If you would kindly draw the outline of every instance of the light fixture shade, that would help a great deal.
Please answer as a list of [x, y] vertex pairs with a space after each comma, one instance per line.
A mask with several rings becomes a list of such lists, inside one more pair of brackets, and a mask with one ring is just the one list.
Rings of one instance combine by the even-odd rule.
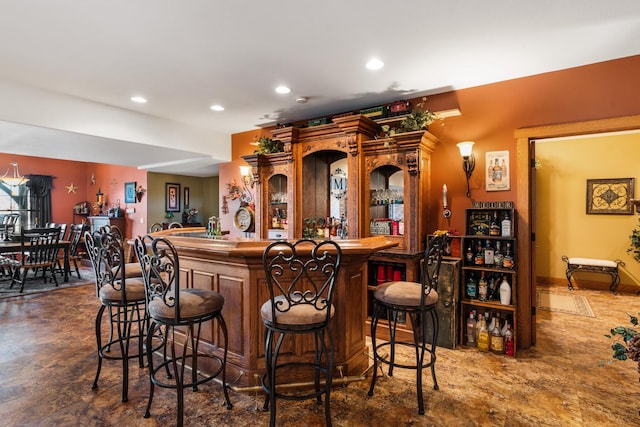
[[474, 143], [473, 141], [466, 141], [456, 144], [459, 149], [461, 156], [464, 158], [471, 156]]
[[251, 172], [251, 167], [249, 166], [240, 166], [240, 172], [242, 177], [248, 176]]
[[[15, 160], [10, 163], [10, 167], [9, 167], [4, 175], [0, 177], [1, 181], [10, 186], [18, 186], [24, 184], [30, 180], [25, 177], [20, 175], [18, 168], [18, 164]], [[12, 167], [13, 169], [13, 174], [9, 176], [9, 172]]]

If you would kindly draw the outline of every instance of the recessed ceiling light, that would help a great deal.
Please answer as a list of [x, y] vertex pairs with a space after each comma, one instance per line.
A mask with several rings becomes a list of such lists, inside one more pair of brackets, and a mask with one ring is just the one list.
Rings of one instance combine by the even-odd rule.
[[134, 96], [130, 98], [132, 102], [140, 103], [142, 104], [147, 102], [147, 99], [141, 96]]
[[384, 67], [384, 62], [376, 58], [373, 58], [367, 62], [366, 67], [367, 69], [372, 70], [378, 70]]
[[210, 109], [214, 111], [223, 111], [224, 109], [224, 107], [216, 104], [211, 106]]
[[277, 87], [276, 87], [275, 91], [280, 94], [287, 94], [291, 92], [291, 90], [289, 87], [283, 86], [279, 86]]

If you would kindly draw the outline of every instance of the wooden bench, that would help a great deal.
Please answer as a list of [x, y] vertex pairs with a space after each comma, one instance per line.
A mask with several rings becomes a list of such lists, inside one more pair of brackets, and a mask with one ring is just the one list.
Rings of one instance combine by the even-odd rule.
[[624, 262], [618, 259], [613, 261], [607, 260], [587, 258], [570, 258], [566, 256], [562, 256], [562, 260], [567, 263], [566, 276], [568, 280], [568, 289], [573, 291], [573, 285], [571, 279], [572, 275], [576, 272], [603, 273], [611, 276], [611, 283], [610, 288], [611, 292], [615, 294], [618, 286], [620, 282], [620, 278], [618, 274], [618, 269], [619, 265], [625, 266]]

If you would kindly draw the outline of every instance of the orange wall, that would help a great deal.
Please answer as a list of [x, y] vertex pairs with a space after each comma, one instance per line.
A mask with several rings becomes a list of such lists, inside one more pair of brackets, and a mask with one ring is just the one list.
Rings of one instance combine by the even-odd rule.
[[[428, 130], [440, 139], [440, 144], [432, 155], [432, 200], [439, 201], [431, 206], [431, 223], [428, 227], [433, 230], [454, 228], [460, 231], [464, 230], [464, 209], [471, 206], [471, 200], [485, 201], [516, 200], [517, 191], [527, 191], [517, 189], [516, 150], [514, 131], [520, 128], [640, 114], [640, 88], [637, 77], [640, 73], [640, 56], [626, 58], [580, 67], [434, 95], [427, 98], [427, 107], [435, 111], [457, 108], [461, 109], [462, 115], [445, 119], [442, 124], [433, 123]], [[485, 155], [487, 151], [510, 150], [511, 190], [502, 192], [485, 192], [484, 187]], [[476, 168], [471, 178], [471, 199], [466, 198], [466, 182], [461, 159], [456, 144], [465, 140], [475, 140]], [[255, 147], [248, 145], [265, 130], [253, 130], [232, 135], [232, 159], [238, 159], [240, 155], [252, 153]], [[449, 204], [453, 214], [449, 221], [442, 217], [442, 185], [447, 183]], [[224, 176], [221, 168], [220, 178], [221, 194], [229, 177]], [[425, 71], [425, 81], [429, 72]]]
[[[80, 202], [87, 201], [91, 203], [95, 202], [98, 188], [104, 193], [106, 208], [120, 199], [121, 208], [134, 207], [136, 212], [127, 216], [127, 236], [131, 236], [145, 233], [147, 227], [146, 223], [141, 223], [140, 218], [146, 218], [147, 211], [145, 198], [139, 203], [125, 205], [124, 200], [124, 182], [134, 181], [146, 188], [146, 171], [141, 171], [136, 168], [95, 163], [88, 163], [27, 156], [23, 156], [0, 153], [0, 176], [4, 173], [10, 162], [15, 158], [19, 166], [19, 172], [23, 175], [29, 174], [48, 175], [53, 176], [52, 203], [52, 223], [68, 223], [81, 222], [82, 218], [73, 216], [73, 206]], [[90, 180], [93, 173], [96, 178], [96, 184], [92, 185]], [[70, 191], [65, 187], [72, 186], [77, 187], [75, 193]]]

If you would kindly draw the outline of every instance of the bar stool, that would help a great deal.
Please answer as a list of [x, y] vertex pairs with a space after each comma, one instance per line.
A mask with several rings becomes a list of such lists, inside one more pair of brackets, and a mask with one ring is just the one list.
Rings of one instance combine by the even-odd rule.
[[[126, 278], [124, 252], [118, 237], [109, 232], [92, 234], [88, 230], [84, 235], [86, 249], [92, 264], [95, 274], [96, 292], [101, 304], [95, 320], [95, 326], [98, 351], [98, 366], [92, 389], [97, 388], [103, 360], [122, 360], [122, 402], [128, 401], [128, 385], [129, 359], [138, 358], [140, 368], [144, 366], [143, 340], [145, 328], [145, 296], [144, 283], [141, 278]], [[107, 342], [103, 344], [102, 327], [104, 311], [108, 309], [109, 331]], [[137, 352], [131, 353], [132, 341], [137, 341]], [[114, 347], [120, 350], [112, 353]]]
[[[438, 234], [430, 239], [421, 261], [421, 282], [396, 281], [388, 282], [378, 286], [373, 295], [373, 313], [371, 321], [371, 337], [374, 359], [372, 378], [368, 395], [373, 396], [377, 375], [378, 363], [384, 363], [389, 365], [388, 375], [393, 376], [393, 367], [416, 369], [417, 373], [416, 379], [419, 414], [424, 416], [424, 407], [422, 385], [422, 370], [430, 367], [435, 391], [438, 387], [435, 370], [436, 356], [436, 345], [438, 334], [438, 316], [436, 310], [438, 299], [437, 289], [439, 272], [444, 248], [448, 239], [447, 234]], [[396, 341], [396, 329], [399, 317], [405, 315], [410, 319], [413, 332], [413, 342]], [[395, 345], [402, 345], [415, 348], [416, 360], [415, 365], [405, 365], [395, 361]], [[388, 342], [377, 343], [376, 334], [378, 323], [385, 315], [388, 320], [390, 338]], [[426, 334], [429, 317], [432, 322], [432, 334], [430, 344], [428, 344]], [[381, 353], [380, 349], [389, 347], [389, 358]], [[429, 354], [425, 362], [425, 353]]]
[[[264, 410], [270, 410], [270, 426], [276, 426], [276, 399], [297, 400], [316, 398], [319, 404], [322, 403], [322, 394], [326, 395], [324, 404], [326, 425], [331, 427], [330, 406], [330, 394], [334, 364], [334, 346], [330, 328], [330, 323], [335, 311], [332, 301], [333, 293], [341, 262], [341, 249], [334, 241], [326, 240], [318, 243], [309, 239], [302, 239], [293, 243], [282, 241], [273, 242], [264, 249], [263, 262], [269, 298], [261, 307], [261, 316], [266, 329], [265, 340], [265, 358], [266, 372], [262, 379], [262, 387], [266, 394]], [[286, 394], [277, 388], [277, 371], [297, 369], [301, 370], [305, 367], [313, 369], [314, 390], [306, 394]], [[278, 357], [286, 334], [313, 334], [315, 342], [315, 355], [313, 361], [294, 360], [288, 356], [279, 364]], [[320, 376], [324, 376], [324, 388], [320, 387]]]
[[[226, 381], [226, 367], [228, 340], [226, 324], [222, 315], [224, 297], [216, 291], [196, 288], [180, 288], [180, 269], [178, 253], [170, 241], [162, 237], [154, 239], [148, 236], [142, 238], [136, 238], [134, 243], [135, 251], [140, 263], [147, 295], [147, 309], [149, 321], [146, 344], [150, 383], [149, 399], [143, 418], [149, 418], [155, 386], [175, 389], [177, 393], [177, 426], [183, 426], [184, 400], [184, 389], [190, 387], [195, 392], [201, 384], [208, 382], [221, 375], [222, 386], [227, 410], [232, 408]], [[202, 323], [215, 319], [223, 337], [223, 355], [198, 353]], [[163, 328], [165, 337], [162, 362], [156, 364], [153, 357], [152, 338]], [[205, 373], [198, 370], [198, 362], [204, 358], [210, 359], [211, 372]], [[160, 373], [164, 368], [167, 378], [174, 378], [171, 382], [162, 380]], [[184, 375], [189, 361], [191, 373]]]

